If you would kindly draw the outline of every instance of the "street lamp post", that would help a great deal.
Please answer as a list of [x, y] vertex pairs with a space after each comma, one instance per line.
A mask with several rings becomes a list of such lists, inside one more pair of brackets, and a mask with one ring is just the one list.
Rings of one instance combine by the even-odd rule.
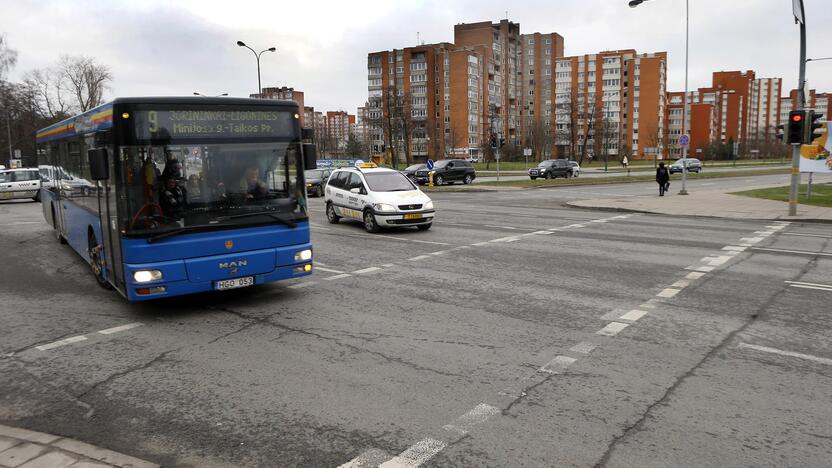
[[243, 41], [237, 41], [236, 45], [249, 49], [255, 56], [257, 64], [258, 86], [258, 90], [256, 94], [261, 94], [262, 92], [261, 80], [260, 67], [260, 56], [265, 52], [275, 52], [277, 48], [273, 47], [260, 51], [259, 53], [250, 47], [246, 45]]
[[[687, 127], [688, 107], [688, 71], [689, 49], [689, 0], [685, 0], [686, 8], [685, 58], [685, 86], [683, 98], [683, 105], [682, 134], [687, 135], [688, 131]], [[682, 145], [682, 158], [683, 162], [682, 179], [682, 186], [679, 195], [688, 195], [686, 188], [687, 160], [688, 144]], [[628, 4], [631, 8], [635, 8], [646, 0], [630, 0]]]

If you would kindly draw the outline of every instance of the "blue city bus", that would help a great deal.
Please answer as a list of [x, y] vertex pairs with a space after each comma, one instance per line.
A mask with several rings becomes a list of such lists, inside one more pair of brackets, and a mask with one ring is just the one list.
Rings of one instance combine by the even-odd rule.
[[40, 193], [44, 218], [53, 226], [58, 242], [67, 243], [90, 264], [94, 277], [102, 287], [115, 289], [131, 302], [216, 290], [232, 289], [312, 274], [312, 258], [304, 170], [315, 168], [316, 146], [303, 142], [298, 104], [292, 101], [195, 97], [168, 97], [160, 98], [120, 98], [37, 132], [42, 164], [52, 165], [70, 177], [45, 183]]

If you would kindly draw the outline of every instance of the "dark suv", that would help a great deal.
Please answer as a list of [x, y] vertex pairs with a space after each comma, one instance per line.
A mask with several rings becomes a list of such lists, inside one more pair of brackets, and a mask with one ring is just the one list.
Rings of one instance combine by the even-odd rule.
[[687, 172], [693, 172], [700, 173], [702, 170], [702, 166], [701, 161], [695, 158], [689, 158], [685, 159], [679, 159], [672, 164], [669, 169], [670, 174], [678, 173], [682, 173], [685, 168], [687, 169]]
[[574, 174], [568, 160], [564, 159], [556, 159], [554, 160], [548, 160], [540, 162], [537, 167], [529, 169], [528, 173], [531, 180], [534, 180], [539, 177], [549, 179], [560, 177], [568, 178]]
[[[453, 159], [449, 160], [439, 160], [434, 164], [433, 173], [433, 180], [435, 185], [442, 185], [456, 181], [460, 181], [465, 184], [470, 184], [476, 177], [476, 173], [474, 168], [469, 161], [458, 159]], [[428, 183], [430, 170], [425, 168], [417, 171], [415, 175], [415, 179], [418, 184], [423, 185]]]

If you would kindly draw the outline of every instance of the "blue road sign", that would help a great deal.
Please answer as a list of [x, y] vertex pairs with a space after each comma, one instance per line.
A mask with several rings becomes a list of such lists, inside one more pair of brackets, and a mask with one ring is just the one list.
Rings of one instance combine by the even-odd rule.
[[679, 139], [679, 144], [682, 146], [686, 146], [689, 144], [690, 140], [688, 135], [682, 135]]
[[428, 159], [426, 164], [428, 169], [431, 170], [434, 168], [434, 162], [432, 159]]

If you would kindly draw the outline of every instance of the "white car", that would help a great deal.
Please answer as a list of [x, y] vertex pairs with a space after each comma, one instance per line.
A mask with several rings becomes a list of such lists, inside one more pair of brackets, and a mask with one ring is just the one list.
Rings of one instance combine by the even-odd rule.
[[40, 200], [41, 176], [37, 168], [20, 168], [16, 169], [10, 169], [0, 170], [0, 200], [19, 199], [29, 198], [38, 201]]
[[568, 163], [571, 169], [571, 177], [579, 177], [579, 176], [581, 172], [581, 168], [577, 161], [569, 161]]
[[334, 171], [327, 182], [325, 193], [326, 216], [330, 223], [338, 223], [341, 218], [346, 218], [362, 221], [367, 232], [375, 233], [386, 227], [415, 226], [420, 230], [426, 230], [430, 228], [434, 219], [434, 209], [432, 200], [417, 187], [410, 179], [399, 172], [391, 169], [379, 168], [374, 163], [357, 163], [355, 167], [341, 168]]

